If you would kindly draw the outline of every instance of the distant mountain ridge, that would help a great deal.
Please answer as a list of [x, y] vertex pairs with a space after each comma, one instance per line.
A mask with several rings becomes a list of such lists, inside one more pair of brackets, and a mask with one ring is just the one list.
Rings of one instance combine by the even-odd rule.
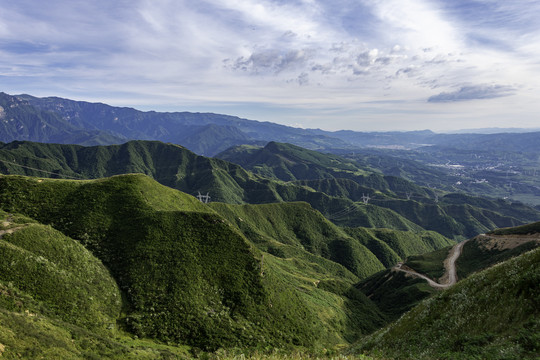
[[121, 143], [126, 141], [125, 137], [113, 135], [105, 131], [97, 129], [85, 129], [72, 124], [62, 119], [60, 115], [56, 113], [40, 109], [29, 104], [25, 101], [15, 97], [0, 93], [0, 141], [9, 142], [15, 140], [24, 140], [53, 143], [74, 143], [84, 145], [106, 145], [116, 143]]
[[324, 135], [313, 134], [311, 130], [307, 130], [285, 126], [273, 123], [248, 120], [233, 116], [209, 113], [170, 112], [162, 113], [153, 111], [143, 112], [132, 108], [120, 107], [113, 107], [105, 104], [71, 100], [53, 97], [45, 98], [38, 98], [27, 95], [19, 95], [15, 98], [26, 101], [30, 105], [40, 109], [58, 114], [63, 120], [78, 128], [105, 131], [115, 136], [120, 136], [127, 139], [156, 140], [186, 145], [190, 150], [203, 155], [212, 155], [234, 145], [250, 143], [266, 142], [272, 140], [293, 142], [312, 149], [331, 147], [348, 147], [346, 143], [341, 140]]
[[[429, 130], [400, 132], [363, 132], [346, 130], [334, 131], [326, 131], [318, 129], [301, 129], [269, 122], [243, 119], [235, 116], [207, 113], [141, 111], [131, 108], [110, 106], [105, 104], [71, 100], [54, 97], [39, 98], [28, 95], [11, 96], [0, 92], [2, 103], [19, 102], [24, 112], [3, 121], [4, 136], [0, 141], [27, 140], [90, 145], [101, 144], [116, 144], [130, 140], [156, 140], [180, 144], [201, 155], [212, 156], [234, 145], [253, 144], [262, 145], [270, 141], [284, 142], [315, 150], [339, 150], [372, 147], [378, 148], [407, 149], [436, 145], [441, 146], [482, 150], [491, 145], [499, 146], [499, 150], [537, 152], [540, 132], [496, 134], [437, 134]], [[48, 128], [43, 128], [43, 111], [56, 119]], [[25, 126], [26, 132], [18, 130], [21, 125]], [[49, 135], [53, 129], [54, 136]]]

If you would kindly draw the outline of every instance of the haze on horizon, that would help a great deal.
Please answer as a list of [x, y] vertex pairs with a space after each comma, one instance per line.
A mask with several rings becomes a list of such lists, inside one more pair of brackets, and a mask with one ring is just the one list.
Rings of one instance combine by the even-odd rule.
[[431, 129], [437, 131], [477, 128], [538, 127], [540, 108], [540, 2], [536, 0], [333, 0], [138, 0], [134, 1], [0, 0], [0, 90], [12, 94], [27, 93], [36, 96], [59, 96], [77, 100], [98, 101], [117, 106], [128, 106], [143, 110], [215, 112], [288, 125], [329, 130], [349, 129], [358, 131]]

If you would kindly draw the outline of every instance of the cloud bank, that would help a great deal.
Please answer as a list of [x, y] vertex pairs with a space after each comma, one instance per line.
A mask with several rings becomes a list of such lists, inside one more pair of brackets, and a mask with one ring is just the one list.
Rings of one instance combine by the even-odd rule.
[[516, 94], [516, 89], [509, 86], [497, 85], [477, 85], [473, 86], [464, 86], [457, 90], [452, 92], [443, 92], [437, 95], [432, 96], [428, 98], [428, 102], [436, 103], [439, 102], [455, 102], [473, 100], [491, 99], [496, 98], [510, 96]]

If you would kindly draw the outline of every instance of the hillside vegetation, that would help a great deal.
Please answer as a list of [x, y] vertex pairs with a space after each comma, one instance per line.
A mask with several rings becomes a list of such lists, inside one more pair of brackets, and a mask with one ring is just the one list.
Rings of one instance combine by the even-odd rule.
[[[432, 230], [454, 239], [465, 239], [498, 227], [508, 227], [539, 220], [540, 212], [522, 204], [474, 197], [458, 194], [443, 194], [431, 189], [423, 188], [403, 179], [371, 172], [336, 156], [331, 156], [285, 144], [271, 143], [263, 149], [268, 163], [256, 163], [268, 169], [254, 174], [233, 163], [199, 156], [177, 145], [145, 141], [133, 141], [120, 145], [92, 147], [14, 142], [0, 146], [0, 171], [7, 174], [14, 174], [82, 179], [98, 178], [126, 173], [141, 173], [149, 175], [162, 184], [195, 195], [199, 193], [210, 195], [211, 200], [235, 204], [305, 201], [333, 222], [342, 226], [387, 228], [417, 232]], [[288, 177], [278, 178], [279, 168], [287, 169]], [[367, 195], [371, 197], [365, 205], [362, 198]], [[292, 177], [296, 180], [283, 181]]]
[[121, 321], [127, 329], [140, 336], [157, 338], [162, 340], [186, 343], [204, 348], [265, 343], [308, 345], [320, 335], [314, 324], [315, 318], [294, 293], [270, 291], [276, 285], [270, 277], [260, 278], [260, 255], [239, 232], [234, 230], [220, 217], [195, 199], [160, 185], [142, 175], [130, 175], [88, 182], [31, 179], [18, 177], [0, 177], [0, 201], [3, 209], [13, 213], [21, 213], [48, 224], [86, 245], [110, 270], [126, 298], [126, 314]]
[[230, 206], [223, 204], [212, 204], [212, 208], [237, 226], [254, 242], [258, 244], [266, 243], [262, 246], [265, 251], [281, 257], [292, 257], [285, 255], [291, 247], [298, 248], [341, 264], [361, 279], [384, 268], [380, 261], [363, 245], [351, 238], [339, 228], [327, 220], [318, 212], [314, 210], [307, 203], [287, 203], [282, 204]]
[[485, 359], [536, 359], [539, 351], [540, 316], [539, 312], [540, 296], [538, 289], [540, 278], [538, 267], [540, 260], [540, 248], [473, 275], [461, 281], [449, 289], [423, 302], [394, 323], [370, 336], [355, 347], [356, 351], [368, 351], [379, 354], [385, 358], [414, 359], [452, 359], [456, 358]]
[[[107, 270], [92, 254], [79, 243], [48, 226], [38, 224], [24, 217], [12, 217], [2, 212], [3, 228], [10, 228], [12, 232], [8, 231], [0, 240], [0, 250], [2, 254], [0, 262], [0, 282], [5, 285], [17, 286], [11, 290], [23, 292], [40, 301], [42, 311], [58, 317], [67, 322], [90, 329], [104, 329], [108, 327], [114, 327], [121, 308], [121, 296], [116, 283]], [[7, 305], [11, 308], [23, 308], [24, 304], [10, 301]]]
[[[489, 234], [483, 234], [467, 241], [463, 245], [461, 253], [456, 262], [457, 280], [466, 278], [474, 273], [485, 269], [536, 248], [540, 246], [540, 235], [538, 231], [538, 222], [518, 227], [496, 230]], [[429, 285], [425, 280], [409, 276], [393, 268], [389, 268], [360, 281], [355, 286], [376, 303], [389, 319], [396, 319], [421, 301], [438, 291]], [[440, 249], [417, 254], [408, 255], [404, 262], [403, 267], [424, 275], [436, 282], [441, 282], [446, 269], [445, 261], [448, 257], [451, 247], [441, 247]], [[507, 235], [494, 235], [497, 233], [504, 233]], [[418, 245], [420, 242], [410, 242]]]
[[122, 314], [122, 295], [115, 280], [101, 262], [79, 243], [49, 226], [43, 225], [23, 216], [0, 211], [0, 356], [7, 359], [14, 358], [100, 358], [156, 359], [164, 356], [185, 354], [185, 349], [162, 346], [154, 343], [150, 349], [148, 343], [135, 343], [117, 328], [117, 320]]
[[[1, 278], [8, 294], [23, 292], [33, 306], [13, 307], [18, 300], [2, 301], [6, 319], [16, 317], [12, 312], [27, 310], [40, 316], [43, 322], [31, 332], [41, 332], [43, 327], [60, 330], [64, 321], [72, 331], [84, 333], [84, 341], [94, 344], [100, 336], [111, 340], [111, 347], [123, 353], [124, 340], [117, 342], [109, 337], [116, 331], [126, 331], [131, 334], [174, 344], [186, 344], [204, 349], [240, 346], [304, 346], [309, 348], [345, 344], [382, 326], [387, 320], [374, 303], [352, 285], [360, 279], [384, 267], [378, 258], [356, 238], [350, 236], [305, 203], [254, 205], [203, 204], [193, 197], [159, 184], [145, 175], [124, 175], [96, 180], [63, 180], [0, 175], [0, 204], [7, 232], [1, 241], [3, 274]], [[18, 262], [15, 256], [28, 255], [34, 253], [35, 262]], [[10, 340], [11, 347], [27, 349], [29, 342]], [[37, 271], [51, 273], [44, 277], [31, 277]], [[80, 344], [76, 343], [69, 351], [80, 351]], [[83, 255], [70, 255], [67, 247]], [[86, 272], [102, 277], [92, 279]], [[41, 350], [48, 347], [40, 342]]]

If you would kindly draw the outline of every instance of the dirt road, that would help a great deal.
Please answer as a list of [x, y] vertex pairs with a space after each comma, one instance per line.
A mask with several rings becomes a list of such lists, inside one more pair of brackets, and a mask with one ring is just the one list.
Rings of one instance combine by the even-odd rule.
[[12, 220], [13, 220], [10, 215], [7, 219], [3, 220], [1, 224], [2, 226], [2, 228], [8, 228], [4, 230], [0, 230], [0, 240], [6, 234], [10, 234], [24, 227], [24, 225], [22, 226], [10, 227], [12, 224]]
[[453, 285], [457, 282], [457, 272], [455, 263], [461, 254], [464, 244], [469, 240], [466, 240], [455, 245], [451, 250], [448, 256], [444, 262], [445, 271], [444, 275], [440, 279], [440, 284], [434, 281], [425, 275], [421, 274], [417, 272], [412, 269], [406, 269], [402, 268], [403, 263], [398, 263], [393, 269], [397, 271], [400, 271], [425, 280], [434, 288], [443, 289], [447, 288]]

